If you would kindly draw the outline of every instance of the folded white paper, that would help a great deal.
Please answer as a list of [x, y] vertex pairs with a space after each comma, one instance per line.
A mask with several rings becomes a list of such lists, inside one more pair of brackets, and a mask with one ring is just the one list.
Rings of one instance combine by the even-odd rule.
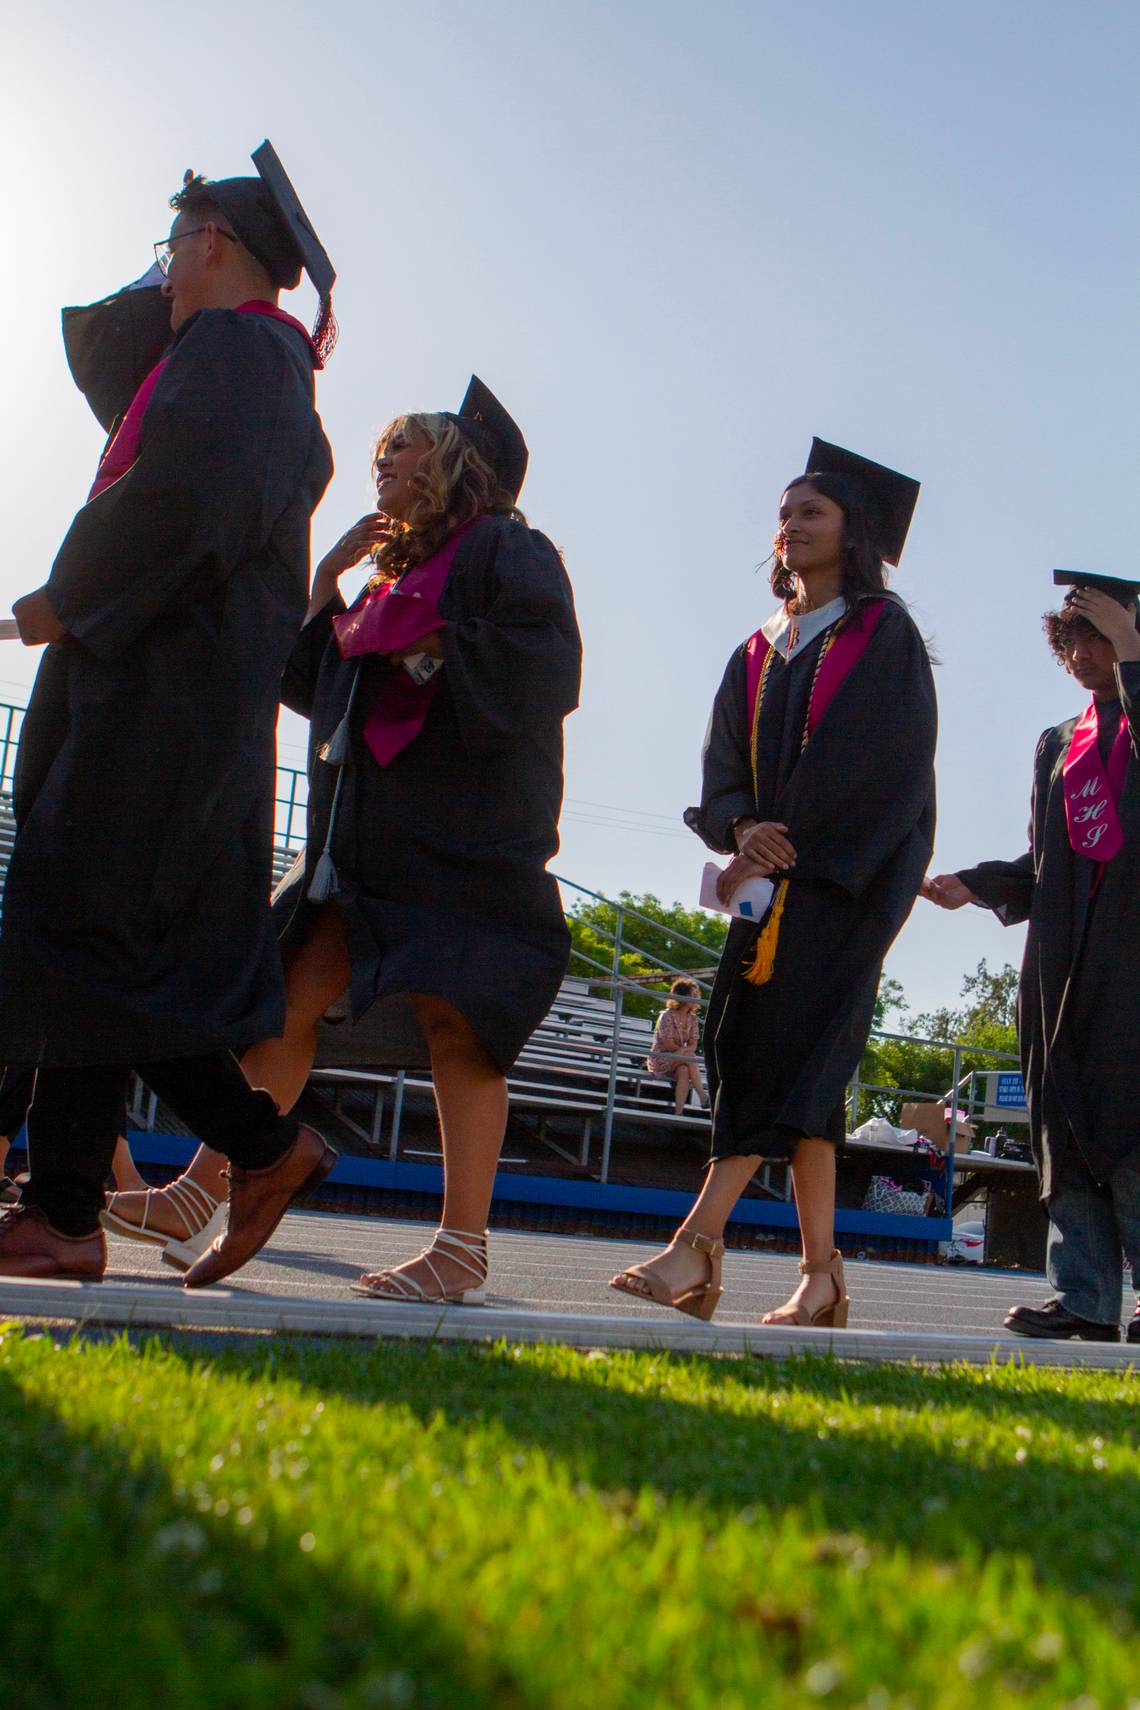
[[716, 884], [722, 870], [714, 862], [707, 862], [703, 868], [699, 898], [700, 906], [708, 910], [759, 922], [768, 910], [775, 889], [771, 880], [763, 877], [756, 877], [745, 880], [734, 891], [729, 905], [724, 905], [717, 896]]

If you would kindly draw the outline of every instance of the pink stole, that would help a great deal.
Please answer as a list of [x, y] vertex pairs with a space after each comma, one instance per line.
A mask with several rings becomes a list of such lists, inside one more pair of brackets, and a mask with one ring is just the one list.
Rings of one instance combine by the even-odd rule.
[[[825, 649], [819, 662], [811, 691], [804, 739], [806, 744], [851, 670], [863, 655], [888, 603], [881, 599], [869, 599], [861, 602], [862, 622], [846, 626]], [[746, 684], [748, 715], [748, 731], [752, 732], [763, 670], [771, 645], [759, 629], [745, 644]]]
[[[87, 498], [89, 502], [127, 473], [138, 457], [143, 419], [160, 374], [169, 358], [169, 353], [149, 372], [138, 388], [113, 438], [102, 454], [95, 479]], [[251, 299], [237, 308], [236, 313], [257, 314], [283, 322], [301, 333], [312, 350], [314, 366], [320, 368], [322, 364], [302, 323], [270, 303]]]
[[1075, 852], [1102, 864], [1093, 883], [1098, 882], [1105, 864], [1113, 859], [1123, 845], [1124, 838], [1116, 810], [1122, 794], [1131, 748], [1127, 717], [1123, 712], [1106, 768], [1099, 754], [1097, 708], [1095, 698], [1077, 723], [1062, 768], [1066, 818], [1070, 845]]
[[[350, 611], [333, 618], [333, 629], [343, 658], [347, 659], [366, 655], [413, 651], [415, 642], [442, 626], [439, 604], [459, 545], [473, 524], [469, 522], [456, 531], [435, 555], [404, 573], [398, 583], [381, 586]], [[362, 734], [377, 764], [385, 767], [420, 734], [439, 687], [439, 672], [426, 683], [418, 684], [399, 666], [383, 679]]]

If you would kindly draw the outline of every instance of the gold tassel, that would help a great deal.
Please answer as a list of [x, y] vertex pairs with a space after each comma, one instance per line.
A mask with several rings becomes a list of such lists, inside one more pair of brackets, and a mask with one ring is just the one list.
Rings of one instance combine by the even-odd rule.
[[775, 957], [779, 938], [780, 925], [789, 881], [785, 879], [779, 883], [769, 915], [758, 935], [752, 961], [743, 965], [744, 978], [751, 984], [761, 986], [769, 982], [773, 974]]

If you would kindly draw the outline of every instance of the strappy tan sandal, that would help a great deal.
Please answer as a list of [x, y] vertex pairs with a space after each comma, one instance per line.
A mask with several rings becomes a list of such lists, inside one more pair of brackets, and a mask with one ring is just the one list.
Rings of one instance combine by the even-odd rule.
[[[431, 1292], [415, 1278], [407, 1275], [405, 1266], [364, 1275], [357, 1284], [350, 1285], [352, 1292], [374, 1299], [403, 1303], [482, 1305], [485, 1300], [488, 1269], [487, 1232], [475, 1233], [456, 1230], [441, 1226], [436, 1232], [431, 1244], [406, 1264], [422, 1262], [427, 1266], [435, 1285], [435, 1292]], [[432, 1261], [434, 1255], [445, 1257], [474, 1279], [474, 1284], [448, 1289]]]
[[[828, 1274], [835, 1286], [836, 1296], [834, 1301], [810, 1314], [801, 1303], [794, 1308], [794, 1316], [779, 1320], [775, 1326], [843, 1328], [847, 1326], [850, 1302], [846, 1291], [842, 1257], [837, 1249], [833, 1249], [830, 1261], [809, 1263], [801, 1260], [798, 1266], [801, 1275]], [[762, 1320], [766, 1324], [774, 1322], [769, 1315]]]
[[[672, 1291], [662, 1280], [647, 1269], [652, 1260], [643, 1265], [633, 1266], [614, 1277], [609, 1286], [632, 1297], [672, 1308], [705, 1321], [712, 1318], [723, 1292], [721, 1280], [724, 1241], [678, 1229], [672, 1240], [690, 1246], [693, 1251], [708, 1256], [709, 1274], [705, 1281], [678, 1291]], [[642, 1286], [633, 1287], [632, 1282]]]
[[[142, 1223], [134, 1223], [124, 1218], [120, 1209], [124, 1194], [111, 1194], [99, 1221], [106, 1230], [131, 1240], [161, 1246], [163, 1262], [179, 1270], [188, 1270], [226, 1228], [227, 1203], [216, 1199], [187, 1175], [172, 1182], [165, 1189], [145, 1189]], [[158, 1193], [162, 1194], [174, 1209], [182, 1225], [182, 1234], [172, 1234], [149, 1226], [152, 1198]]]

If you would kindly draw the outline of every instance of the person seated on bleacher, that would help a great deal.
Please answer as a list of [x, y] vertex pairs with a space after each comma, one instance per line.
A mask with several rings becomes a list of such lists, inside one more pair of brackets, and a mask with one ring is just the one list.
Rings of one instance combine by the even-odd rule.
[[652, 1044], [646, 1066], [653, 1075], [674, 1081], [674, 1113], [679, 1116], [683, 1113], [691, 1089], [702, 1107], [708, 1103], [696, 1055], [698, 1040], [698, 1016], [700, 992], [696, 981], [681, 977], [672, 981], [669, 997], [656, 1023]]

